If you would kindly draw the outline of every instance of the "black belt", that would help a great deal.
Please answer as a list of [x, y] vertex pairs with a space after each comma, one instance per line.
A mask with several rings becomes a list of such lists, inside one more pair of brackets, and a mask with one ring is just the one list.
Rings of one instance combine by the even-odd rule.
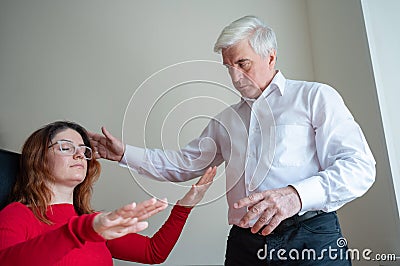
[[[295, 215], [282, 221], [273, 231], [272, 233], [280, 233], [285, 231], [290, 227], [298, 224], [301, 222], [308, 220], [325, 212], [318, 210], [320, 211], [309, 211], [302, 215]], [[243, 228], [236, 226], [238, 228], [243, 229], [251, 233], [251, 228]], [[263, 230], [266, 225], [260, 229], [258, 233], [259, 234], [261, 235], [262, 230]]]

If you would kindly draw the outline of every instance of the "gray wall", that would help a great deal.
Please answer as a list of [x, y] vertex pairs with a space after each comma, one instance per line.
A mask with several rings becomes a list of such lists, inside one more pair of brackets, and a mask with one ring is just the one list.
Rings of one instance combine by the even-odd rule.
[[[366, 247], [383, 252], [398, 251], [398, 219], [379, 107], [371, 67], [361, 8], [359, 0], [239, 1], [122, 1], [89, 0], [85, 1], [38, 0], [32, 1], [0, 0], [0, 147], [18, 151], [26, 137], [41, 125], [60, 119], [72, 120], [80, 123], [90, 130], [97, 131], [103, 124], [114, 134], [135, 145], [161, 147], [160, 134], [168, 147], [177, 147], [199, 134], [207, 120], [197, 118], [184, 123], [189, 116], [214, 115], [225, 105], [238, 100], [232, 92], [219, 86], [209, 88], [191, 85], [182, 86], [157, 102], [157, 96], [178, 80], [207, 78], [227, 84], [227, 74], [214, 63], [184, 63], [184, 68], [172, 67], [153, 76], [158, 71], [177, 63], [198, 59], [220, 61], [220, 56], [212, 52], [213, 45], [221, 29], [233, 20], [248, 14], [260, 16], [276, 30], [278, 41], [278, 66], [288, 78], [321, 81], [329, 83], [338, 89], [364, 130], [378, 163], [378, 180], [366, 196], [347, 205], [339, 214], [350, 246], [360, 248]], [[223, 265], [226, 238], [228, 232], [226, 203], [224, 196], [224, 172], [219, 168], [219, 175], [204, 204], [193, 211], [181, 238], [165, 265]], [[103, 168], [102, 177], [95, 188], [94, 205], [98, 210], [110, 210], [132, 200], [145, 200], [152, 194], [159, 196], [167, 195], [172, 203], [187, 190], [187, 186], [174, 186], [145, 180], [112, 162], [102, 161]], [[191, 102], [177, 111], [169, 113], [176, 100], [209, 95], [213, 97], [213, 104], [207, 106], [200, 100]], [[143, 233], [150, 235], [158, 229], [168, 215], [168, 211], [150, 219], [150, 228]], [[183, 127], [178, 138], [175, 131], [161, 130], [176, 130], [175, 121], [181, 122], [177, 127]], [[163, 128], [159, 126], [166, 116], [172, 121]], [[389, 223], [382, 232], [381, 218]], [[116, 265], [134, 265], [130, 263], [116, 261]], [[147, 122], [149, 105], [154, 107]]]
[[[400, 254], [400, 225], [393, 182], [387, 148], [381, 114], [382, 103], [378, 101], [377, 91], [370, 56], [361, 3], [355, 0], [342, 0], [332, 1], [308, 0], [308, 7], [310, 22], [311, 41], [313, 49], [313, 59], [315, 79], [333, 85], [342, 95], [346, 103], [363, 130], [369, 143], [377, 162], [377, 175], [375, 184], [367, 194], [342, 208], [339, 213], [344, 232], [350, 247], [362, 251], [367, 248], [373, 250], [373, 256], [378, 253], [393, 253]], [[384, 9], [384, 12], [395, 12], [394, 1], [365, 1], [369, 2], [375, 2], [375, 8], [379, 6], [378, 10]], [[368, 261], [354, 261], [354, 265], [379, 265], [376, 261], [366, 262]], [[391, 58], [392, 52], [380, 50], [385, 58]], [[392, 21], [395, 16], [386, 15], [379, 18], [387, 17]], [[394, 58], [399, 54], [397, 50], [392, 50]], [[392, 120], [388, 124], [396, 126], [396, 121]], [[397, 35], [393, 35], [393, 38], [399, 40]], [[396, 113], [391, 112], [391, 118]], [[393, 64], [390, 69], [395, 70]], [[390, 27], [399, 23], [393, 23]], [[394, 100], [396, 95], [392, 95]]]

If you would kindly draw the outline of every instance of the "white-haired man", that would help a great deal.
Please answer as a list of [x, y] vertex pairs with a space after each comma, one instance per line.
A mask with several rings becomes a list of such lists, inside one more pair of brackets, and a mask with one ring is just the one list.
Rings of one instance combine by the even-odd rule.
[[207, 167], [225, 162], [228, 203], [229, 207], [228, 220], [232, 226], [227, 243], [225, 265], [351, 265], [351, 259], [346, 257], [347, 247], [336, 243], [342, 236], [335, 211], [348, 202], [363, 195], [373, 183], [375, 178], [375, 161], [361, 130], [337, 92], [329, 86], [322, 83], [288, 80], [275, 66], [277, 55], [277, 46], [274, 32], [257, 17], [245, 16], [233, 22], [223, 29], [214, 47], [214, 51], [222, 54], [223, 64], [227, 67], [234, 86], [241, 94], [241, 101], [223, 111], [212, 120], [199, 137], [178, 152], [149, 149], [143, 149], [123, 144], [103, 128], [103, 135], [92, 133], [93, 144], [102, 158], [119, 161], [140, 173], [160, 180], [185, 181], [203, 174]]

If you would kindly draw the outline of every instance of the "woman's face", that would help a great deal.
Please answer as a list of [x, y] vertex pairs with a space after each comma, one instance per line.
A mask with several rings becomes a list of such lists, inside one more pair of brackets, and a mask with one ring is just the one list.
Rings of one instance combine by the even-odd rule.
[[[50, 166], [50, 170], [55, 179], [55, 183], [54, 185], [74, 188], [79, 184], [84, 181], [87, 171], [87, 161], [84, 156], [85, 148], [81, 147], [85, 145], [81, 136], [78, 132], [72, 129], [66, 129], [56, 134], [52, 140], [49, 152], [48, 153], [48, 161]], [[74, 149], [76, 153], [72, 154]], [[60, 150], [60, 145], [62, 150]]]

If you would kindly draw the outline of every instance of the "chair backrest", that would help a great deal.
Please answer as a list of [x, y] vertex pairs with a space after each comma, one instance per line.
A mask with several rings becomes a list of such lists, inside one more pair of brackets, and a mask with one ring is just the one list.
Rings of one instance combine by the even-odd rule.
[[0, 149], [0, 210], [5, 207], [8, 202], [8, 197], [15, 183], [16, 179], [17, 172], [19, 167], [20, 154], [13, 152], [5, 150]]

